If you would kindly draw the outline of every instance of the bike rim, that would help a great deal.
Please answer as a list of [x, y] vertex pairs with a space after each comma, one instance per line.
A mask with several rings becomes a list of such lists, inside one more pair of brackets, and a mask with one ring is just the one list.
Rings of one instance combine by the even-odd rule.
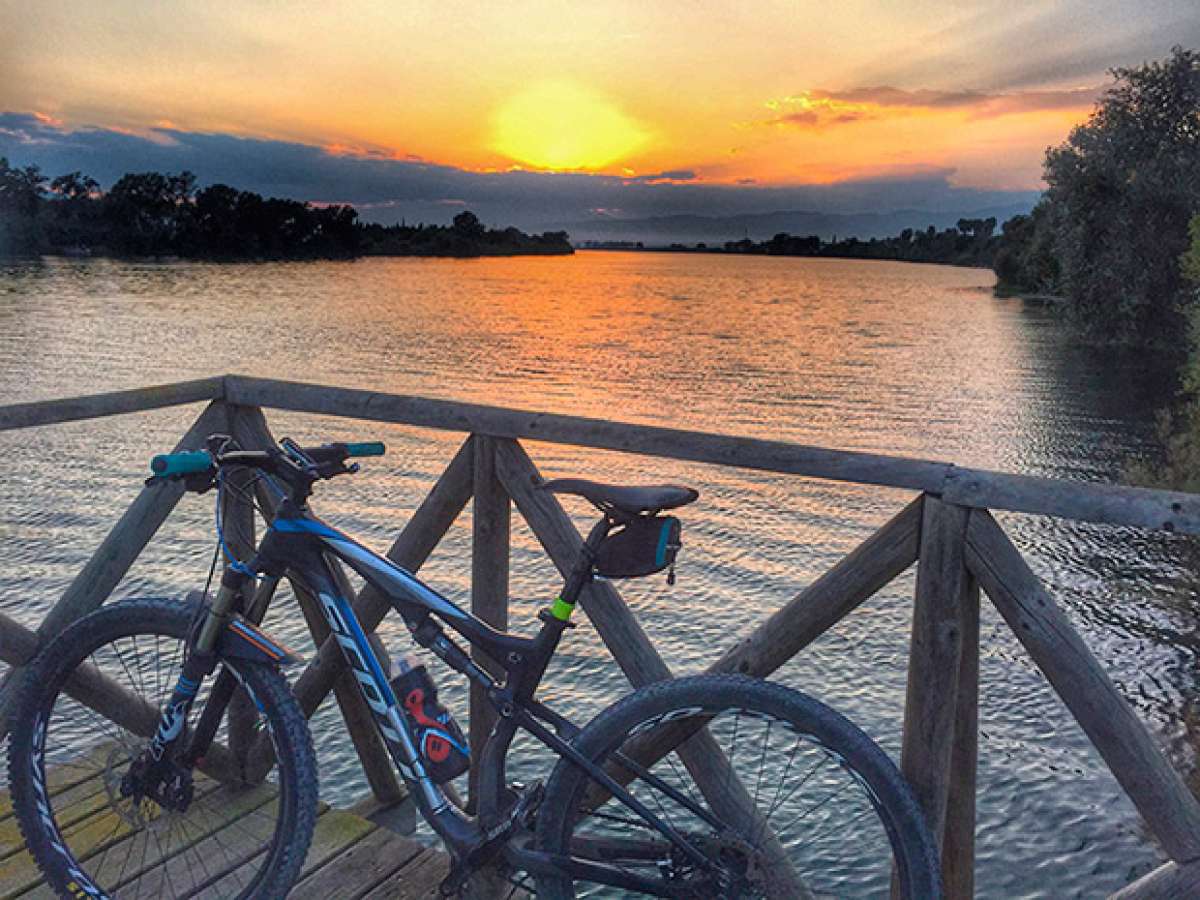
[[[892, 847], [893, 830], [869, 781], [823, 738], [794, 724], [789, 718], [752, 710], [694, 706], [655, 717], [671, 721], [632, 729], [641, 741], [683, 720], [707, 721], [709, 745], [719, 747], [731, 765], [723, 772], [689, 770], [689, 760], [673, 751], [648, 768], [661, 785], [637, 776], [613, 760], [613, 751], [631, 746], [624, 740], [601, 755], [612, 775], [623, 774], [631, 794], [707, 856], [722, 859], [723, 874], [708, 872], [672, 845], [634, 811], [609, 798], [585, 781], [575, 794], [570, 854], [604, 862], [623, 872], [654, 881], [664, 890], [686, 896], [795, 897], [804, 889], [817, 896], [888, 897], [896, 859]], [[757, 811], [749, 818], [728, 810], [739, 779]], [[615, 888], [578, 885], [578, 896], [618, 896]]]

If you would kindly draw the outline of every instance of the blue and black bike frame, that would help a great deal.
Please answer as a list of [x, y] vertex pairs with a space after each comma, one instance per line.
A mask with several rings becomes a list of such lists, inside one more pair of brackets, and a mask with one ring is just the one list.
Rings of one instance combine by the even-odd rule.
[[[680, 852], [706, 867], [712, 864], [701, 851], [568, 742], [580, 729], [533, 698], [585, 584], [591, 579], [594, 552], [613, 526], [606, 518], [594, 527], [554, 606], [538, 615], [543, 625], [533, 638], [499, 632], [436, 592], [412, 574], [316, 518], [305, 503], [285, 496], [259, 546], [258, 556], [247, 564], [235, 563], [225, 568], [220, 589], [199, 617], [181, 677], [160, 723], [156, 760], [176, 741], [200, 682], [217, 668], [220, 657], [239, 656], [278, 664], [291, 653], [256, 628], [283, 574], [299, 579], [316, 598], [395, 763], [424, 816], [445, 843], [455, 862], [450, 877], [464, 879], [474, 867], [502, 851], [512, 866], [533, 873], [545, 871], [649, 893], [661, 893], [662, 886], [600, 862], [547, 854], [513, 846], [508, 840], [541, 798], [515, 794], [506, 784], [505, 757], [518, 728], [524, 729], [560, 756], [585, 770], [609, 795], [638, 814]], [[499, 716], [477, 764], [479, 774], [476, 816], [467, 816], [425, 770], [413, 730], [335, 572], [335, 559], [344, 562], [376, 589], [402, 617], [417, 643], [478, 685]], [[238, 683], [224, 667], [177, 760], [194, 765], [207, 751]], [[719, 829], [721, 822], [632, 760], [619, 756], [623, 767], [649, 782]], [[483, 669], [445, 632], [442, 621], [504, 669], [502, 682]]]

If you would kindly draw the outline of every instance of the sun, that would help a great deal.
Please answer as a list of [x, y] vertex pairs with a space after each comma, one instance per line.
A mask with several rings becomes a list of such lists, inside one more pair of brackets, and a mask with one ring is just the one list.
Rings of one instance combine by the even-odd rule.
[[510, 98], [497, 109], [493, 118], [492, 149], [511, 159], [540, 169], [559, 170], [596, 170], [625, 157], [643, 145], [648, 139], [646, 132], [608, 99], [581, 86], [567, 82], [545, 82], [528, 88]]

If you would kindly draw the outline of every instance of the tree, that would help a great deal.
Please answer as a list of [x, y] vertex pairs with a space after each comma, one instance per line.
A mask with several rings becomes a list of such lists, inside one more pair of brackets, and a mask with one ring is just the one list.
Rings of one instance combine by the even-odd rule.
[[143, 255], [150, 255], [179, 252], [187, 244], [184, 238], [192, 220], [195, 180], [195, 175], [187, 171], [174, 175], [151, 172], [125, 175], [114, 184], [105, 199], [105, 213], [113, 229], [112, 238], [120, 252]]
[[1028, 215], [1017, 215], [1003, 224], [993, 262], [993, 267], [999, 279], [999, 287], [1006, 290], [1038, 294], [1055, 294], [1059, 291], [1060, 267], [1054, 249], [1055, 228], [1052, 209], [1047, 201], [1043, 198]]
[[38, 252], [41, 241], [38, 213], [45, 191], [46, 178], [35, 165], [22, 168], [11, 167], [6, 157], [0, 157], [0, 255]]
[[0, 210], [27, 217], [36, 217], [38, 204], [45, 193], [46, 178], [37, 166], [28, 166], [22, 169], [11, 167], [6, 158], [0, 156]]
[[53, 250], [68, 248], [75, 250], [91, 247], [104, 239], [103, 231], [99, 226], [98, 199], [101, 195], [99, 182], [77, 171], [55, 177], [50, 183], [51, 202], [44, 204], [45, 222], [44, 232], [49, 247]]
[[1184, 284], [1179, 260], [1186, 247], [1188, 221], [1200, 208], [1200, 53], [1176, 47], [1168, 59], [1134, 68], [1112, 70], [1116, 83], [1102, 96], [1088, 122], [1074, 129], [1065, 143], [1048, 151], [1045, 163], [1048, 215], [1053, 221], [1054, 254], [1060, 267], [1061, 286], [1073, 318], [1096, 337], [1108, 341], [1174, 340], [1181, 332], [1191, 294]]
[[[1130, 474], [1136, 482], [1191, 492], [1200, 492], [1200, 304], [1190, 308], [1190, 327], [1192, 343], [1192, 353], [1181, 373], [1182, 398], [1174, 408], [1160, 410], [1158, 416], [1158, 431], [1165, 450], [1164, 465], [1135, 464]], [[1181, 273], [1200, 299], [1200, 213], [1189, 222], [1190, 245], [1179, 261]]]
[[1191, 220], [1189, 227], [1190, 245], [1187, 251], [1181, 256], [1180, 265], [1182, 274], [1192, 285], [1195, 290], [1200, 294], [1200, 213]]
[[454, 233], [462, 237], [476, 239], [482, 237], [486, 229], [475, 214], [467, 209], [453, 217], [452, 226]]
[[50, 192], [62, 200], [76, 202], [89, 199], [99, 194], [100, 186], [96, 180], [77, 171], [56, 177], [50, 183]]
[[225, 184], [213, 184], [199, 191], [195, 196], [193, 214], [193, 235], [200, 252], [220, 258], [228, 258], [257, 251], [257, 243], [253, 235], [246, 233], [239, 214], [242, 192]]

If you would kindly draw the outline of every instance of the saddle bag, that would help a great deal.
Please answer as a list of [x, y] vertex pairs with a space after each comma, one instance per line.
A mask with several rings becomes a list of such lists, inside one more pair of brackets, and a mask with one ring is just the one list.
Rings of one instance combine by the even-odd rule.
[[595, 573], [608, 578], [629, 578], [653, 574], [673, 566], [680, 545], [681, 527], [680, 520], [672, 516], [639, 516], [608, 535], [598, 548], [594, 563]]

